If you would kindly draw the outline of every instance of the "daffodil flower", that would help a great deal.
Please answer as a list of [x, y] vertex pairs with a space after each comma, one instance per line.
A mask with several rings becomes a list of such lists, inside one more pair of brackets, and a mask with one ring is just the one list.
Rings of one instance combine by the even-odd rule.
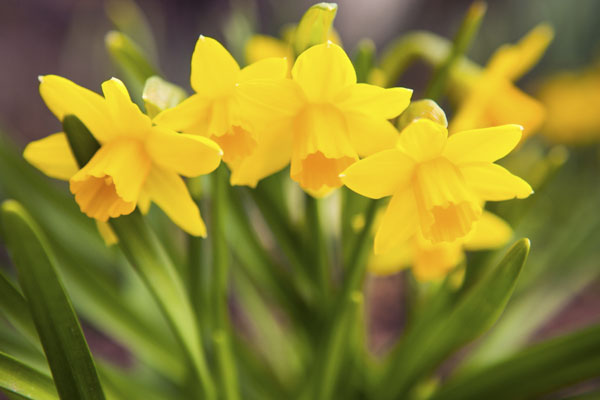
[[369, 271], [375, 275], [382, 276], [393, 274], [405, 268], [410, 267], [415, 278], [420, 281], [427, 281], [436, 280], [444, 277], [465, 259], [465, 251], [474, 251], [498, 248], [505, 245], [510, 239], [512, 235], [512, 229], [504, 220], [489, 212], [483, 211], [480, 220], [476, 222], [473, 230], [465, 238], [449, 243], [445, 242], [433, 244], [425, 239], [420, 232], [404, 243], [400, 243], [385, 253], [376, 255], [372, 252], [368, 262]]
[[460, 103], [458, 110], [450, 125], [450, 132], [456, 132], [471, 129], [488, 127], [511, 123], [516, 123], [524, 126], [524, 135], [527, 136], [537, 131], [543, 123], [546, 113], [541, 103], [516, 87], [513, 83], [537, 63], [552, 39], [553, 35], [552, 29], [547, 24], [540, 24], [514, 45], [506, 45], [501, 47], [493, 54], [484, 70], [475, 74], [464, 81], [467, 94]]
[[372, 198], [392, 197], [375, 238], [375, 253], [380, 254], [409, 239], [418, 232], [431, 243], [449, 242], [466, 237], [482, 214], [481, 201], [495, 201], [527, 197], [533, 192], [530, 185], [494, 162], [508, 154], [520, 141], [523, 129], [517, 125], [510, 125], [460, 132], [448, 137], [448, 131], [444, 126], [427, 119], [417, 119], [404, 128], [400, 135], [395, 148], [383, 151], [357, 162], [344, 171], [341, 177], [344, 184], [357, 193]]
[[299, 56], [291, 71], [292, 79], [269, 82], [256, 82], [240, 85], [240, 89], [247, 101], [247, 112], [253, 112], [256, 116], [255, 121], [263, 120], [262, 126], [267, 127], [255, 153], [238, 165], [232, 178], [232, 184], [255, 185], [257, 181], [291, 163], [290, 176], [307, 192], [317, 197], [322, 196], [342, 185], [338, 174], [361, 157], [393, 146], [397, 137], [397, 131], [388, 120], [397, 116], [408, 106], [412, 91], [404, 88], [393, 88], [387, 89], [367, 84], [357, 84], [355, 70], [347, 55], [341, 47], [330, 42], [311, 47]]
[[211, 138], [219, 144], [224, 151], [223, 160], [228, 163], [235, 163], [252, 153], [256, 144], [256, 135], [250, 120], [242, 117], [238, 86], [242, 83], [255, 80], [283, 79], [287, 72], [287, 61], [283, 58], [271, 58], [260, 61], [241, 69], [227, 50], [217, 41], [208, 37], [200, 36], [196, 44], [191, 63], [191, 85], [196, 93], [173, 108], [167, 109], [158, 114], [154, 120], [157, 124], [179, 131]]
[[51, 177], [69, 180], [70, 189], [82, 211], [90, 217], [102, 222], [131, 213], [137, 205], [146, 209], [151, 201], [157, 204], [175, 223], [192, 235], [206, 236], [206, 229], [196, 205], [190, 196], [181, 175], [191, 177], [209, 173], [219, 166], [222, 152], [217, 144], [205, 138], [179, 133], [155, 124], [132, 102], [123, 83], [114, 77], [102, 84], [103, 97], [60, 76], [48, 75], [40, 78], [40, 94], [50, 109], [60, 121], [67, 115], [76, 115], [86, 126], [102, 146], [82, 169], [78, 168], [64, 133], [57, 133], [29, 144], [24, 151], [24, 157], [32, 164]]

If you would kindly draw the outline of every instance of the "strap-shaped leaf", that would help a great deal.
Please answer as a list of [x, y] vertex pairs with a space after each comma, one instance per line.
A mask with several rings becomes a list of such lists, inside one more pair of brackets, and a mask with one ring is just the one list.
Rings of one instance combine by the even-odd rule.
[[0, 386], [7, 391], [18, 395], [25, 399], [38, 400], [54, 400], [58, 399], [55, 387], [51, 378], [20, 362], [7, 354], [0, 352]]
[[56, 272], [53, 256], [35, 223], [19, 203], [9, 200], [2, 204], [2, 223], [8, 250], [17, 268], [19, 281], [29, 305], [32, 316], [52, 373], [56, 386], [61, 398], [70, 399], [105, 399], [93, 360], [70, 301]]
[[600, 324], [537, 344], [491, 366], [458, 376], [440, 389], [438, 393], [430, 400], [470, 400], [481, 399], [492, 400], [515, 399], [513, 400], [536, 398], [540, 395], [574, 383], [600, 376]]
[[432, 318], [426, 323], [419, 324], [408, 331], [395, 354], [383, 379], [377, 386], [377, 399], [393, 399], [406, 397], [417, 382], [431, 372], [440, 363], [455, 351], [487, 330], [499, 318], [512, 294], [519, 275], [528, 255], [530, 244], [528, 239], [522, 239], [514, 245], [496, 268], [488, 274], [477, 284], [451, 309], [443, 312], [436, 318]]

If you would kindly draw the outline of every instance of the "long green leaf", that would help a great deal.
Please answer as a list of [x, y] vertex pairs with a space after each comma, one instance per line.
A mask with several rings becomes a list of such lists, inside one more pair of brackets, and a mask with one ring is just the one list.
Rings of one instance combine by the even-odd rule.
[[600, 324], [537, 344], [491, 366], [458, 376], [443, 386], [431, 400], [473, 400], [477, 399], [496, 400], [510, 399], [514, 400], [536, 398], [540, 395], [577, 382], [600, 376]]
[[58, 391], [62, 398], [93, 399], [105, 399], [94, 364], [78, 320], [54, 266], [54, 259], [36, 225], [19, 203], [7, 200], [2, 206], [2, 222], [8, 249], [17, 268], [19, 281], [27, 300]]
[[9, 321], [21, 332], [22, 332], [31, 340], [37, 340], [37, 335], [35, 327], [29, 315], [29, 306], [19, 291], [12, 283], [4, 273], [0, 269], [0, 313], [4, 313]]
[[58, 399], [55, 387], [51, 378], [37, 371], [6, 354], [0, 352], [0, 386], [9, 392], [14, 393], [26, 399], [37, 400], [54, 400]]
[[427, 323], [420, 324], [407, 332], [384, 377], [377, 385], [375, 399], [393, 399], [405, 397], [419, 380], [427, 376], [441, 362], [452, 353], [490, 328], [502, 313], [515, 287], [518, 277], [527, 257], [530, 245], [529, 240], [523, 239], [515, 244], [496, 268], [487, 275], [467, 293], [452, 309]]

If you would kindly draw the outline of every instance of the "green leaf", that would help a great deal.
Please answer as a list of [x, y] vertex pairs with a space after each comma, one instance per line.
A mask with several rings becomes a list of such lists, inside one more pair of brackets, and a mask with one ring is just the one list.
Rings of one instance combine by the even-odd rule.
[[109, 31], [105, 37], [105, 43], [108, 51], [114, 63], [124, 73], [124, 78], [132, 96], [136, 101], [140, 100], [139, 95], [142, 91], [145, 83], [148, 78], [158, 74], [157, 68], [150, 62], [144, 52], [133, 40], [123, 33], [116, 31]]
[[56, 272], [54, 258], [35, 223], [18, 202], [9, 200], [2, 204], [2, 223], [8, 249], [17, 268], [19, 281], [29, 304], [31, 313], [58, 390], [62, 398], [93, 399], [105, 399], [94, 364], [82, 331], [70, 301]]
[[358, 83], [366, 83], [370, 73], [374, 66], [376, 49], [374, 42], [369, 39], [362, 39], [357, 45], [353, 61], [356, 72]]
[[152, 76], [146, 80], [142, 96], [147, 113], [152, 118], [162, 110], [174, 107], [186, 98], [187, 94], [184, 89], [157, 76]]
[[35, 326], [29, 315], [29, 307], [26, 301], [20, 292], [12, 283], [0, 269], [0, 312], [4, 313], [8, 320], [21, 332], [27, 336], [29, 340], [34, 342], [38, 340], [38, 337]]
[[314, 45], [325, 42], [327, 39], [337, 12], [337, 4], [333, 3], [319, 3], [309, 8], [300, 21], [295, 32], [294, 39], [294, 47], [296, 54], [300, 54], [305, 50]]
[[22, 363], [7, 354], [0, 352], [0, 387], [23, 398], [34, 400], [57, 400], [58, 398], [52, 379], [46, 375], [41, 373]]
[[537, 398], [541, 395], [571, 384], [599, 376], [600, 366], [600, 324], [582, 330], [549, 340], [535, 345], [488, 367], [460, 375], [443, 386], [431, 400], [474, 400], [478, 399], [495, 400], [513, 399], [515, 400]]
[[529, 240], [521, 239], [510, 250], [497, 267], [488, 274], [469, 291], [449, 310], [442, 306], [437, 318], [428, 318], [426, 322], [418, 324], [409, 329], [393, 355], [385, 375], [376, 387], [376, 399], [393, 399], [406, 397], [415, 384], [432, 372], [437, 365], [462, 346], [474, 339], [491, 327], [500, 316], [512, 294], [521, 270], [526, 260], [530, 246]]

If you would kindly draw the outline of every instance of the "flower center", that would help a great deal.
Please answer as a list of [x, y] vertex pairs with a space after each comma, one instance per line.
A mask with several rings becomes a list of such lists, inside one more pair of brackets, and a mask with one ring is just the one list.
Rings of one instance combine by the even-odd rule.
[[480, 218], [482, 210], [478, 200], [466, 186], [458, 168], [446, 159], [441, 157], [419, 164], [412, 179], [423, 237], [433, 243], [450, 242], [465, 236], [471, 231], [474, 222]]
[[252, 154], [257, 144], [257, 143], [249, 132], [239, 126], [233, 126], [226, 134], [219, 136], [213, 136], [213, 140], [219, 144], [223, 151], [223, 160], [228, 163], [236, 162]]

